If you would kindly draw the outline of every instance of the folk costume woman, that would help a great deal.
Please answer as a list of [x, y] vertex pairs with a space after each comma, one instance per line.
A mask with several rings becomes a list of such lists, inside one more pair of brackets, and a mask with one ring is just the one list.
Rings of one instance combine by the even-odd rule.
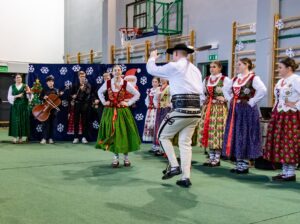
[[159, 128], [165, 117], [171, 110], [171, 102], [170, 89], [169, 84], [167, 79], [162, 78], [160, 79], [161, 83], [161, 87], [160, 85], [159, 90], [157, 93], [154, 97], [154, 102], [157, 102], [157, 110], [155, 124], [154, 132], [153, 147], [151, 151], [152, 152], [157, 156], [160, 156], [164, 154], [164, 153], [160, 146], [158, 136], [158, 132]]
[[257, 104], [266, 94], [266, 88], [264, 84], [261, 80], [252, 70], [254, 67], [250, 59], [246, 58], [243, 58], [238, 61], [238, 70], [240, 73], [233, 80], [233, 85], [232, 89], [233, 95], [227, 120], [224, 137], [222, 155], [236, 159], [236, 167], [230, 171], [237, 174], [245, 174], [249, 172], [249, 160], [259, 158], [262, 154], [262, 146], [259, 117], [259, 110]]
[[199, 127], [199, 138], [200, 146], [205, 148], [209, 148], [209, 159], [202, 165], [213, 167], [220, 166], [220, 157], [221, 153], [227, 116], [228, 112], [227, 103], [230, 100], [231, 96], [232, 81], [221, 73], [222, 67], [221, 63], [219, 61], [215, 61], [210, 64], [210, 69], [211, 75], [204, 79], [203, 83], [203, 87], [206, 98], [202, 111], [202, 116]]
[[[155, 77], [152, 80], [152, 88], [147, 90], [147, 96], [145, 100], [145, 103], [148, 109], [147, 110], [144, 127], [143, 136], [143, 141], [152, 142], [154, 138], [154, 133], [156, 116], [157, 108], [157, 102], [154, 102], [154, 98], [157, 93], [159, 90], [159, 79]], [[152, 150], [154, 146], [153, 144], [152, 148]]]
[[[140, 95], [138, 91], [129, 83], [121, 78], [122, 72], [120, 66], [116, 65], [113, 69], [113, 79], [106, 81], [98, 91], [99, 98], [104, 106], [103, 114], [101, 119], [96, 148], [102, 149], [106, 151], [110, 151], [114, 153], [114, 157], [112, 167], [115, 168], [119, 166], [119, 153], [124, 153], [124, 166], [130, 166], [131, 164], [128, 157], [128, 153], [139, 149], [141, 142], [136, 124], [129, 107], [139, 99]], [[125, 95], [126, 91], [130, 92], [134, 96], [127, 102], [125, 102]], [[108, 100], [105, 100], [104, 93], [108, 91]]]
[[15, 84], [14, 84], [9, 87], [8, 96], [8, 100], [11, 105], [10, 115], [9, 132], [9, 136], [13, 137], [12, 143], [22, 143], [22, 138], [24, 137], [28, 137], [30, 128], [29, 123], [29, 117], [28, 102], [31, 98], [31, 94], [30, 89], [26, 84], [22, 83], [22, 77], [20, 74], [16, 74], [15, 79]]
[[272, 112], [272, 116], [268, 126], [267, 139], [264, 153], [264, 157], [270, 161], [282, 163], [282, 171], [283, 172], [271, 178], [275, 181], [296, 181], [295, 169], [296, 165], [300, 163], [300, 76], [294, 73], [298, 66], [292, 58], [286, 58], [279, 62], [278, 68], [281, 78], [276, 85], [274, 90], [275, 98], [275, 104]]

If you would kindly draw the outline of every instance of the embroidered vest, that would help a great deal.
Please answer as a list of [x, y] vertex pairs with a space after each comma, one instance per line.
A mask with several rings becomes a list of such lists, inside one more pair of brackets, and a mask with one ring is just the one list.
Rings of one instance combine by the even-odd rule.
[[109, 108], [110, 107], [116, 107], [121, 108], [119, 107], [124, 107], [126, 106], [121, 106], [120, 103], [121, 102], [125, 100], [125, 96], [126, 92], [127, 81], [124, 80], [121, 88], [118, 92], [114, 92], [112, 89], [111, 84], [111, 80], [108, 80], [107, 82], [107, 86], [108, 98], [110, 102]]
[[161, 89], [161, 92], [159, 102], [159, 107], [161, 108], [165, 108], [170, 107], [171, 99], [170, 101], [170, 96], [169, 85], [168, 85], [163, 89]]
[[[240, 100], [245, 101], [249, 101], [249, 99], [254, 97], [256, 91], [255, 90], [253, 87], [253, 80], [255, 77], [255, 75], [253, 75], [247, 82], [246, 84], [240, 87], [232, 87], [232, 91], [233, 91], [235, 97]], [[235, 77], [233, 80], [233, 82], [234, 84], [238, 77]], [[239, 92], [238, 90], [239, 88]]]
[[213, 99], [214, 99], [219, 96], [224, 96], [223, 93], [222, 88], [224, 84], [225, 75], [224, 77], [222, 74], [222, 76], [219, 80], [217, 84], [214, 86], [208, 86], [209, 77], [206, 77], [206, 86], [207, 92], [206, 94]]
[[15, 84], [13, 84], [12, 87], [12, 95], [15, 96], [19, 94], [24, 93], [22, 97], [18, 98], [15, 99], [14, 104], [21, 104], [26, 103], [24, 104], [28, 103], [28, 101], [25, 90], [25, 84], [22, 84], [22, 87], [18, 90]]
[[[133, 96], [134, 95], [129, 92], [127, 90], [124, 97], [126, 101], [127, 100], [128, 100], [132, 98]], [[139, 89], [137, 85], [133, 87], [135, 88], [135, 89], [139, 91]]]

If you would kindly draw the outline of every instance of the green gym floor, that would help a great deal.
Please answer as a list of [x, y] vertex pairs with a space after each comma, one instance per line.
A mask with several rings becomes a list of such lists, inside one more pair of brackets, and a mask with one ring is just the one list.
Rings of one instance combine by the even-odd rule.
[[229, 223], [248, 224], [253, 223], [274, 224], [281, 223], [295, 224], [300, 222], [300, 177], [297, 182], [289, 183], [272, 183], [269, 178], [277, 172], [251, 169], [250, 174], [241, 176], [229, 173], [229, 169], [233, 167], [232, 163], [222, 161], [221, 167], [215, 168], [208, 168], [201, 165], [206, 158], [199, 148], [193, 148], [192, 188], [184, 189], [175, 185], [177, 177], [165, 181], [161, 180], [162, 172], [166, 164], [164, 158], [157, 158], [147, 153], [151, 145], [142, 144], [142, 150], [130, 155], [132, 167], [112, 169], [110, 165], [112, 158], [112, 153], [94, 149], [94, 143], [73, 145], [69, 142], [59, 143], [52, 145], [41, 145], [37, 143], [17, 145], [11, 144], [6, 129], [0, 129], [0, 224], [110, 224], [114, 223], [129, 224], [155, 223], [182, 224], [202, 223], [206, 224]]

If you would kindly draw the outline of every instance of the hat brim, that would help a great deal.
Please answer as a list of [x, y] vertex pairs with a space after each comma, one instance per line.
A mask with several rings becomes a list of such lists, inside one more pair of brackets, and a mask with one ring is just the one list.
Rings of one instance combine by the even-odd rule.
[[173, 54], [174, 51], [180, 50], [185, 51], [189, 54], [194, 53], [194, 49], [188, 48], [170, 48], [165, 51], [169, 54]]

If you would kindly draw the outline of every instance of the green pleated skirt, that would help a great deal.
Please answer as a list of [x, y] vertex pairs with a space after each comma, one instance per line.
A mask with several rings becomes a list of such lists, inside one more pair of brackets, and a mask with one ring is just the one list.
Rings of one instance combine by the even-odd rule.
[[137, 127], [131, 112], [129, 108], [108, 108], [104, 108], [101, 120], [96, 144], [96, 148], [102, 149], [106, 151], [110, 151], [114, 153], [126, 153], [138, 150], [140, 149], [141, 142]]
[[29, 136], [30, 125], [29, 124], [29, 116], [28, 101], [23, 101], [19, 102], [19, 100], [15, 100], [14, 104], [11, 106], [10, 115], [9, 134], [9, 136], [18, 137], [25, 137]]

